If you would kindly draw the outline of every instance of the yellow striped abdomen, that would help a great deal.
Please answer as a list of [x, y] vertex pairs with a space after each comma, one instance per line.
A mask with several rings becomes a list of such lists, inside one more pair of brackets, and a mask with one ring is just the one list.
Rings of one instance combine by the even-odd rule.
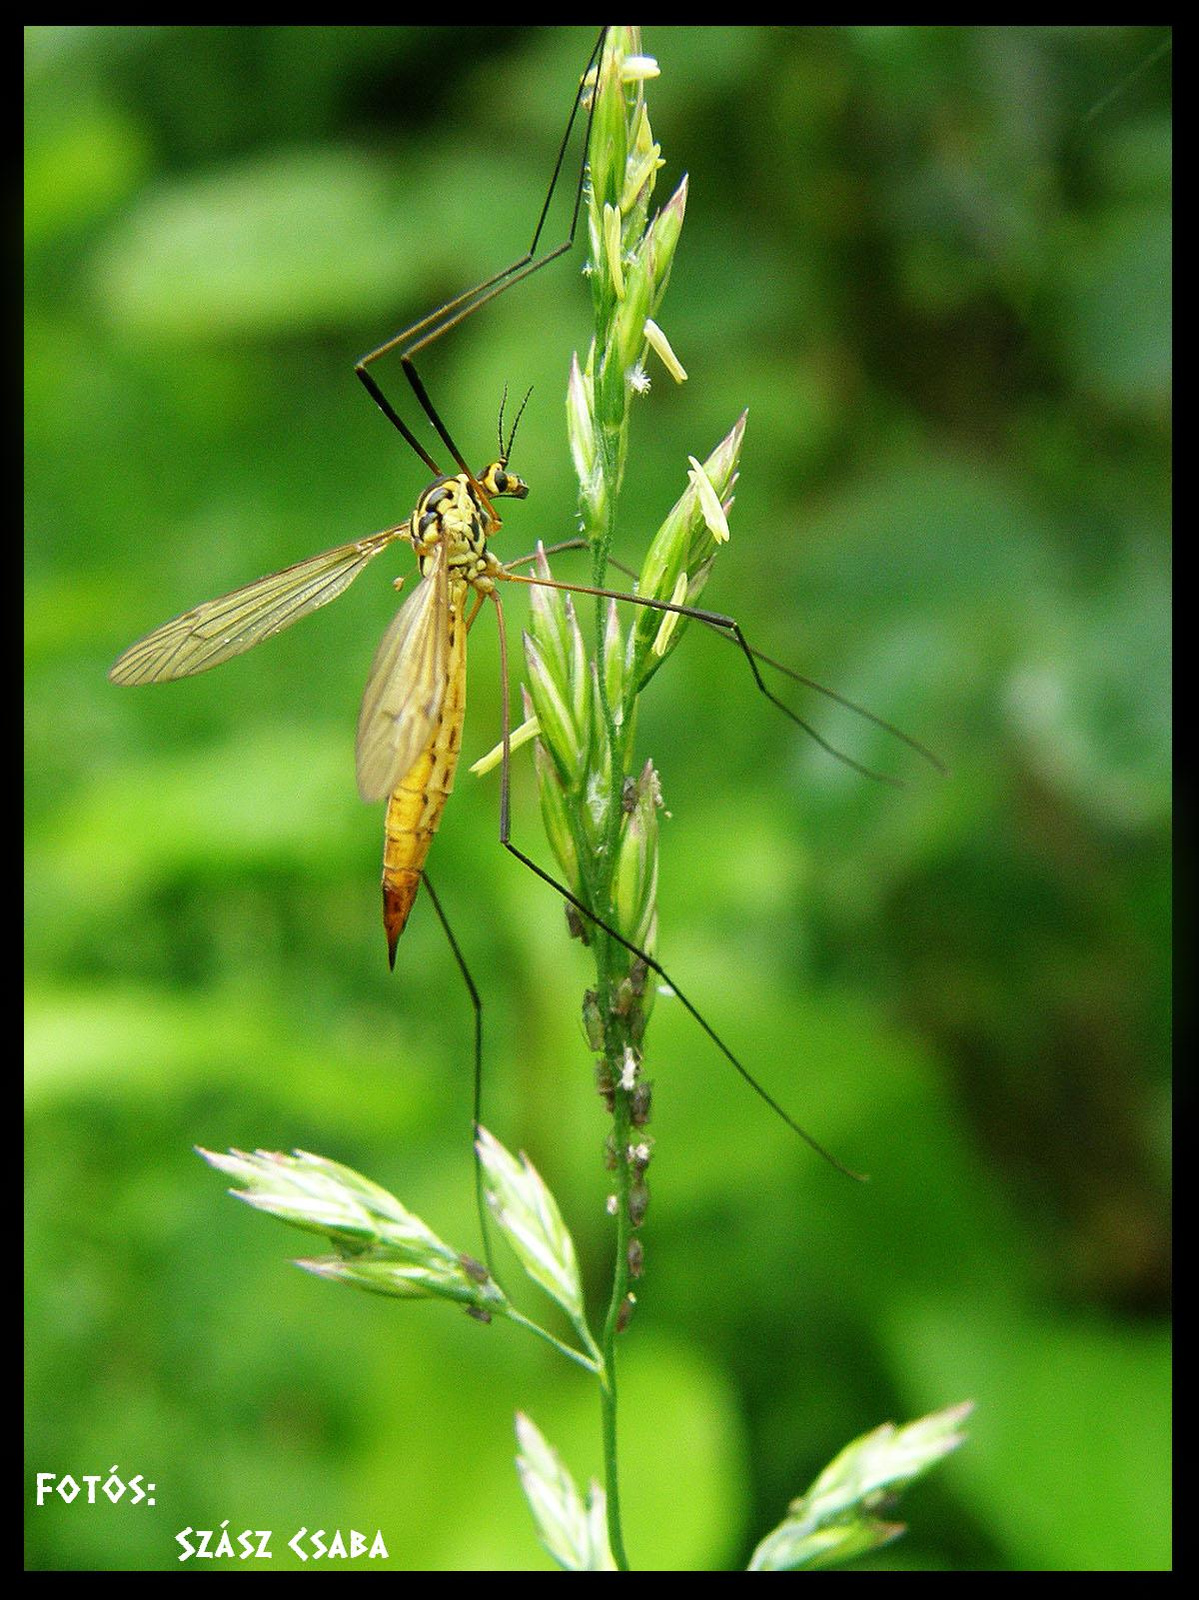
[[385, 824], [385, 841], [382, 883], [385, 930], [387, 934], [390, 964], [394, 968], [396, 947], [416, 897], [424, 863], [453, 785], [459, 754], [465, 708], [466, 668], [466, 625], [464, 613], [469, 584], [451, 579], [446, 689], [440, 713], [424, 750], [389, 798]]

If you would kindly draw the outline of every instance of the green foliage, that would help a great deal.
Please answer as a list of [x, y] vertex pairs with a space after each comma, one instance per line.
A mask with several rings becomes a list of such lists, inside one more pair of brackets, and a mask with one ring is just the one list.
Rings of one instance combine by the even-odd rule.
[[[762, 647], [929, 741], [954, 775], [895, 794], [836, 765], [770, 712], [728, 647], [689, 627], [638, 714], [662, 781], [658, 954], [799, 1118], [874, 1182], [845, 1185], [769, 1119], [666, 996], [653, 1013], [656, 1157], [646, 1276], [622, 1399], [628, 1542], [674, 1567], [744, 1566], [758, 1535], [851, 1433], [972, 1395], [971, 1447], [913, 1497], [909, 1538], [868, 1558], [872, 1568], [1153, 1569], [1169, 1565], [1166, 1173], [1169, 1012], [1169, 65], [1161, 29], [727, 29], [647, 31], [669, 72], [655, 96], [655, 134], [690, 166], [687, 224], [672, 266], [668, 336], [692, 383], [656, 382], [637, 408], [621, 519], [638, 560], [690, 453], [750, 411], [733, 530], [704, 595]], [[351, 360], [423, 310], [525, 250], [589, 30], [73, 29], [26, 34], [26, 653], [30, 1470], [148, 1471], [159, 1481], [158, 1519], [58, 1505], [29, 1509], [30, 1567], [173, 1570], [177, 1526], [384, 1525], [397, 1566], [487, 1568], [528, 1560], [528, 1514], [511, 1479], [511, 1412], [537, 1386], [537, 1422], [580, 1484], [598, 1471], [588, 1377], [512, 1331], [346, 1294], [281, 1267], [276, 1240], [221, 1198], [190, 1146], [314, 1147], [374, 1176], [453, 1239], [471, 1238], [469, 1009], [432, 914], [418, 905], [391, 978], [377, 921], [379, 817], [355, 799], [352, 754], [357, 696], [395, 599], [384, 577], [212, 676], [145, 691], [112, 689], [104, 672], [128, 641], [188, 604], [409, 514], [425, 474], [353, 383]], [[584, 1284], [607, 1262], [598, 1105], [576, 1019], [588, 961], [565, 944], [554, 899], [495, 846], [495, 782], [463, 773], [429, 864], [487, 1001], [487, 1118], [510, 1148], [529, 1148], [571, 1222]], [[431, 351], [424, 377], [470, 459], [489, 459], [501, 389], [535, 387], [512, 463], [533, 489], [504, 525], [509, 555], [574, 533], [577, 488], [559, 408], [586, 303], [579, 252], [497, 301]], [[472, 635], [466, 760], [499, 737], [494, 640]], [[855, 758], [912, 774], [881, 734], [813, 698], [804, 711]], [[534, 849], [539, 829], [532, 764], [517, 762], [513, 837]]]
[[887, 1423], [848, 1445], [822, 1472], [806, 1494], [792, 1501], [786, 1518], [755, 1548], [749, 1570], [776, 1571], [831, 1565], [868, 1552], [892, 1541], [904, 1531], [902, 1525], [883, 1522], [876, 1512], [890, 1512], [898, 1494], [963, 1443], [966, 1436], [960, 1429], [973, 1407], [966, 1403], [897, 1428]]
[[[328, 1240], [336, 1254], [296, 1263], [320, 1277], [390, 1298], [439, 1300], [469, 1311], [479, 1322], [505, 1316], [548, 1341], [610, 1386], [616, 1377], [592, 1339], [585, 1319], [575, 1246], [552, 1194], [526, 1157], [516, 1158], [483, 1129], [478, 1142], [488, 1206], [525, 1276], [561, 1306], [590, 1357], [565, 1345], [521, 1313], [480, 1262], [447, 1244], [393, 1195], [349, 1168], [305, 1153], [201, 1153], [212, 1166], [234, 1178], [236, 1196], [264, 1213]], [[877, 1512], [893, 1510], [898, 1495], [966, 1440], [962, 1425], [972, 1409], [969, 1402], [901, 1427], [885, 1424], [845, 1447], [805, 1494], [792, 1501], [785, 1519], [758, 1544], [749, 1570], [784, 1570], [832, 1565], [865, 1554], [904, 1533], [903, 1525], [883, 1522]], [[594, 1480], [584, 1501], [562, 1459], [527, 1415], [516, 1413], [517, 1467], [539, 1538], [552, 1558], [565, 1570], [615, 1570], [619, 1565], [609, 1541], [610, 1516], [604, 1491]]]

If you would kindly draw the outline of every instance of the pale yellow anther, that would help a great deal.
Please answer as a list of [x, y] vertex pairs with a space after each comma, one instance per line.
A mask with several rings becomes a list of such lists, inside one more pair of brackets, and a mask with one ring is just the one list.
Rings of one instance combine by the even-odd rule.
[[[625, 84], [652, 79], [660, 76], [660, 69], [656, 59], [642, 54], [625, 56], [621, 64], [621, 83]], [[597, 78], [597, 68], [591, 66], [582, 79], [583, 91], [594, 91]], [[584, 99], [584, 106], [590, 103]]]
[[644, 326], [646, 340], [662, 362], [668, 372], [676, 382], [681, 384], [687, 380], [687, 373], [678, 360], [665, 334], [653, 319], [647, 317]]
[[718, 495], [702, 464], [695, 457], [689, 456], [690, 470], [688, 476], [697, 493], [704, 520], [714, 540], [718, 543], [727, 542], [730, 536], [726, 517]]
[[[509, 753], [514, 752], [540, 735], [539, 721], [535, 716], [528, 719], [512, 732], [508, 741]], [[469, 768], [472, 775], [481, 776], [492, 770], [502, 762], [503, 754], [503, 745], [502, 741]]]
[[[671, 636], [678, 624], [681, 615], [677, 610], [664, 613], [663, 619], [652, 645], [652, 653], [660, 657], [664, 656]], [[676, 605], [685, 604], [687, 597], [689, 580], [686, 571], [681, 571], [677, 579], [671, 597], [671, 604]]]
[[655, 58], [641, 54], [626, 56], [622, 64], [621, 75], [622, 84], [654, 79], [660, 75], [660, 68]]

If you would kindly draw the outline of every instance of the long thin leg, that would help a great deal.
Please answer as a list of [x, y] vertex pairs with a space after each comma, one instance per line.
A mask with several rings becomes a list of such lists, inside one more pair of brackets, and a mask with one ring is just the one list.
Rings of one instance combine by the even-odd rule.
[[[535, 551], [503, 563], [504, 569], [510, 572], [521, 566], [536, 562], [540, 556], [549, 556], [577, 550], [590, 548], [590, 542], [583, 536], [577, 536], [556, 543], [550, 546], [541, 546]], [[617, 567], [632, 579], [636, 580], [637, 574], [630, 569], [611, 559], [608, 564]]]
[[[719, 637], [738, 646], [755, 661], [759, 662], [851, 711], [897, 738], [922, 756], [943, 776], [948, 776], [948, 768], [935, 754], [902, 730], [829, 686], [789, 667], [747, 644], [733, 620], [686, 605], [675, 606], [633, 594], [610, 591], [611, 597], [657, 609], [675, 610], [707, 627]], [[584, 537], [575, 537], [504, 563], [505, 572], [514, 574], [516, 568], [537, 560], [539, 555], [548, 556], [590, 547]], [[816, 735], [818, 741], [826, 751], [873, 779], [881, 776], [859, 765]], [[638, 573], [613, 557], [607, 563], [635, 581]], [[522, 578], [516, 580], [546, 586], [545, 580], [529, 576]], [[577, 593], [581, 586], [553, 584]], [[883, 777], [881, 781], [901, 785], [902, 781]], [[583, 588], [581, 592], [610, 593]], [[783, 708], [793, 721], [798, 721], [787, 708]], [[767, 698], [778, 704], [767, 691]]]
[[472, 1139], [472, 1155], [474, 1166], [476, 1202], [485, 1262], [492, 1278], [496, 1279], [492, 1254], [491, 1240], [482, 1169], [477, 1150], [477, 1137], [482, 1124], [483, 1008], [482, 999], [448, 919], [426, 870], [421, 872], [423, 883], [448, 942], [468, 992], [474, 1015], [474, 1066], [472, 1116], [474, 1135]]
[[501, 739], [500, 841], [506, 845], [509, 831], [509, 811], [510, 797], [509, 788], [511, 744], [510, 729], [510, 684], [506, 633], [502, 605], [497, 592], [491, 593], [496, 607], [500, 660], [502, 708]]
[[[395, 348], [406, 340], [445, 319], [445, 327], [461, 317], [450, 315], [531, 263], [536, 251], [562, 168], [586, 78], [598, 64], [608, 29], [605, 25], [601, 29], [574, 101], [560, 145], [551, 180], [528, 250], [525, 255], [489, 278], [462, 292], [401, 332], [364, 358], [360, 364], [365, 364]], [[585, 172], [581, 166], [568, 240], [543, 258], [543, 263], [568, 249], [574, 238], [584, 185]], [[409, 353], [432, 341], [438, 333], [431, 331]]]
[[[496, 296], [571, 249], [575, 239], [586, 174], [585, 153], [597, 96], [592, 97], [568, 236], [564, 241], [538, 258], [536, 252], [559, 179], [582, 96], [582, 83], [573, 103], [549, 185], [527, 253], [500, 272], [466, 290], [400, 332], [358, 360], [354, 370], [373, 400], [431, 471], [439, 474], [439, 468], [392, 406], [367, 368], [383, 356], [398, 348], [404, 373], [421, 407], [461, 472], [474, 476], [436, 410], [413, 363], [414, 356]], [[583, 78], [599, 63], [607, 30], [601, 29]]]
[[502, 751], [499, 843], [513, 856], [558, 893], [580, 913], [640, 960], [662, 980], [752, 1090], [814, 1151], [844, 1175], [860, 1182], [868, 1181], [866, 1176], [849, 1169], [794, 1120], [740, 1061], [716, 1031], [655, 958], [634, 944], [581, 900], [569, 889], [515, 846], [510, 839], [510, 787], [509, 685], [507, 651], [502, 605], [494, 592], [499, 630], [502, 692]]
[[883, 729], [906, 745], [945, 776], [947, 769], [938, 757], [910, 735], [844, 696], [778, 663], [750, 646], [736, 620], [723, 614], [685, 605], [593, 586], [565, 584], [551, 579], [528, 576], [505, 570], [504, 580], [535, 586], [547, 587], [623, 601], [666, 613], [674, 613], [695, 620], [724, 635], [737, 644], [745, 658], [760, 692], [829, 754], [865, 776], [896, 788], [907, 787], [902, 779], [874, 771], [838, 749], [768, 688], [757, 666], [759, 660], [796, 681], [822, 693]]

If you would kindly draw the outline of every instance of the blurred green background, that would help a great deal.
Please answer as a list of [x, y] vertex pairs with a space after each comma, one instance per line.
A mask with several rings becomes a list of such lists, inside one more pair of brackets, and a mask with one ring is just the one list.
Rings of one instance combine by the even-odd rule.
[[[938, 782], [865, 724], [811, 697], [803, 709], [854, 756], [914, 780], [902, 793], [859, 779], [771, 712], [725, 645], [694, 630], [644, 699], [641, 744], [663, 775], [661, 958], [771, 1091], [872, 1184], [860, 1190], [821, 1164], [748, 1093], [678, 1007], [659, 1000], [647, 1039], [657, 1142], [638, 1317], [623, 1343], [626, 1539], [640, 1567], [734, 1567], [850, 1436], [966, 1398], [978, 1401], [970, 1444], [904, 1502], [911, 1531], [874, 1568], [1135, 1569], [1168, 1565], [1170, 53], [1161, 28], [868, 30], [649, 29], [651, 117], [665, 156], [659, 202], [690, 172], [688, 215], [661, 321], [691, 377], [680, 389], [659, 373], [635, 420], [620, 552], [635, 561], [700, 457], [750, 408], [732, 535], [705, 595], [760, 645], [929, 741], [953, 768]], [[420, 900], [389, 976], [377, 901], [382, 812], [357, 801], [351, 756], [358, 695], [395, 600], [382, 564], [321, 615], [211, 675], [150, 690], [114, 690], [105, 669], [128, 642], [199, 599], [407, 516], [427, 475], [354, 382], [352, 360], [417, 315], [524, 250], [593, 29], [69, 29], [26, 34], [26, 469], [29, 1472], [147, 1474], [156, 1507], [31, 1506], [27, 1563], [39, 1569], [175, 1569], [179, 1527], [275, 1528], [382, 1528], [397, 1568], [543, 1566], [512, 1469], [512, 1411], [524, 1406], [582, 1479], [600, 1470], [596, 1399], [585, 1376], [511, 1328], [339, 1291], [287, 1265], [310, 1244], [231, 1202], [191, 1146], [307, 1147], [387, 1184], [450, 1241], [476, 1249], [469, 1153], [471, 1012], [429, 905]], [[497, 784], [463, 771], [429, 864], [486, 1000], [489, 1123], [536, 1162], [564, 1204], [598, 1305], [608, 1274], [602, 1115], [578, 1018], [587, 954], [566, 940], [560, 903], [497, 846]], [[469, 458], [489, 460], [501, 387], [534, 388], [513, 462], [534, 488], [506, 517], [506, 554], [574, 531], [562, 402], [571, 352], [589, 337], [581, 248], [475, 317], [430, 352], [423, 375]], [[497, 650], [489, 616], [472, 636], [466, 762], [498, 738]], [[514, 773], [514, 837], [547, 861], [527, 760]]]

